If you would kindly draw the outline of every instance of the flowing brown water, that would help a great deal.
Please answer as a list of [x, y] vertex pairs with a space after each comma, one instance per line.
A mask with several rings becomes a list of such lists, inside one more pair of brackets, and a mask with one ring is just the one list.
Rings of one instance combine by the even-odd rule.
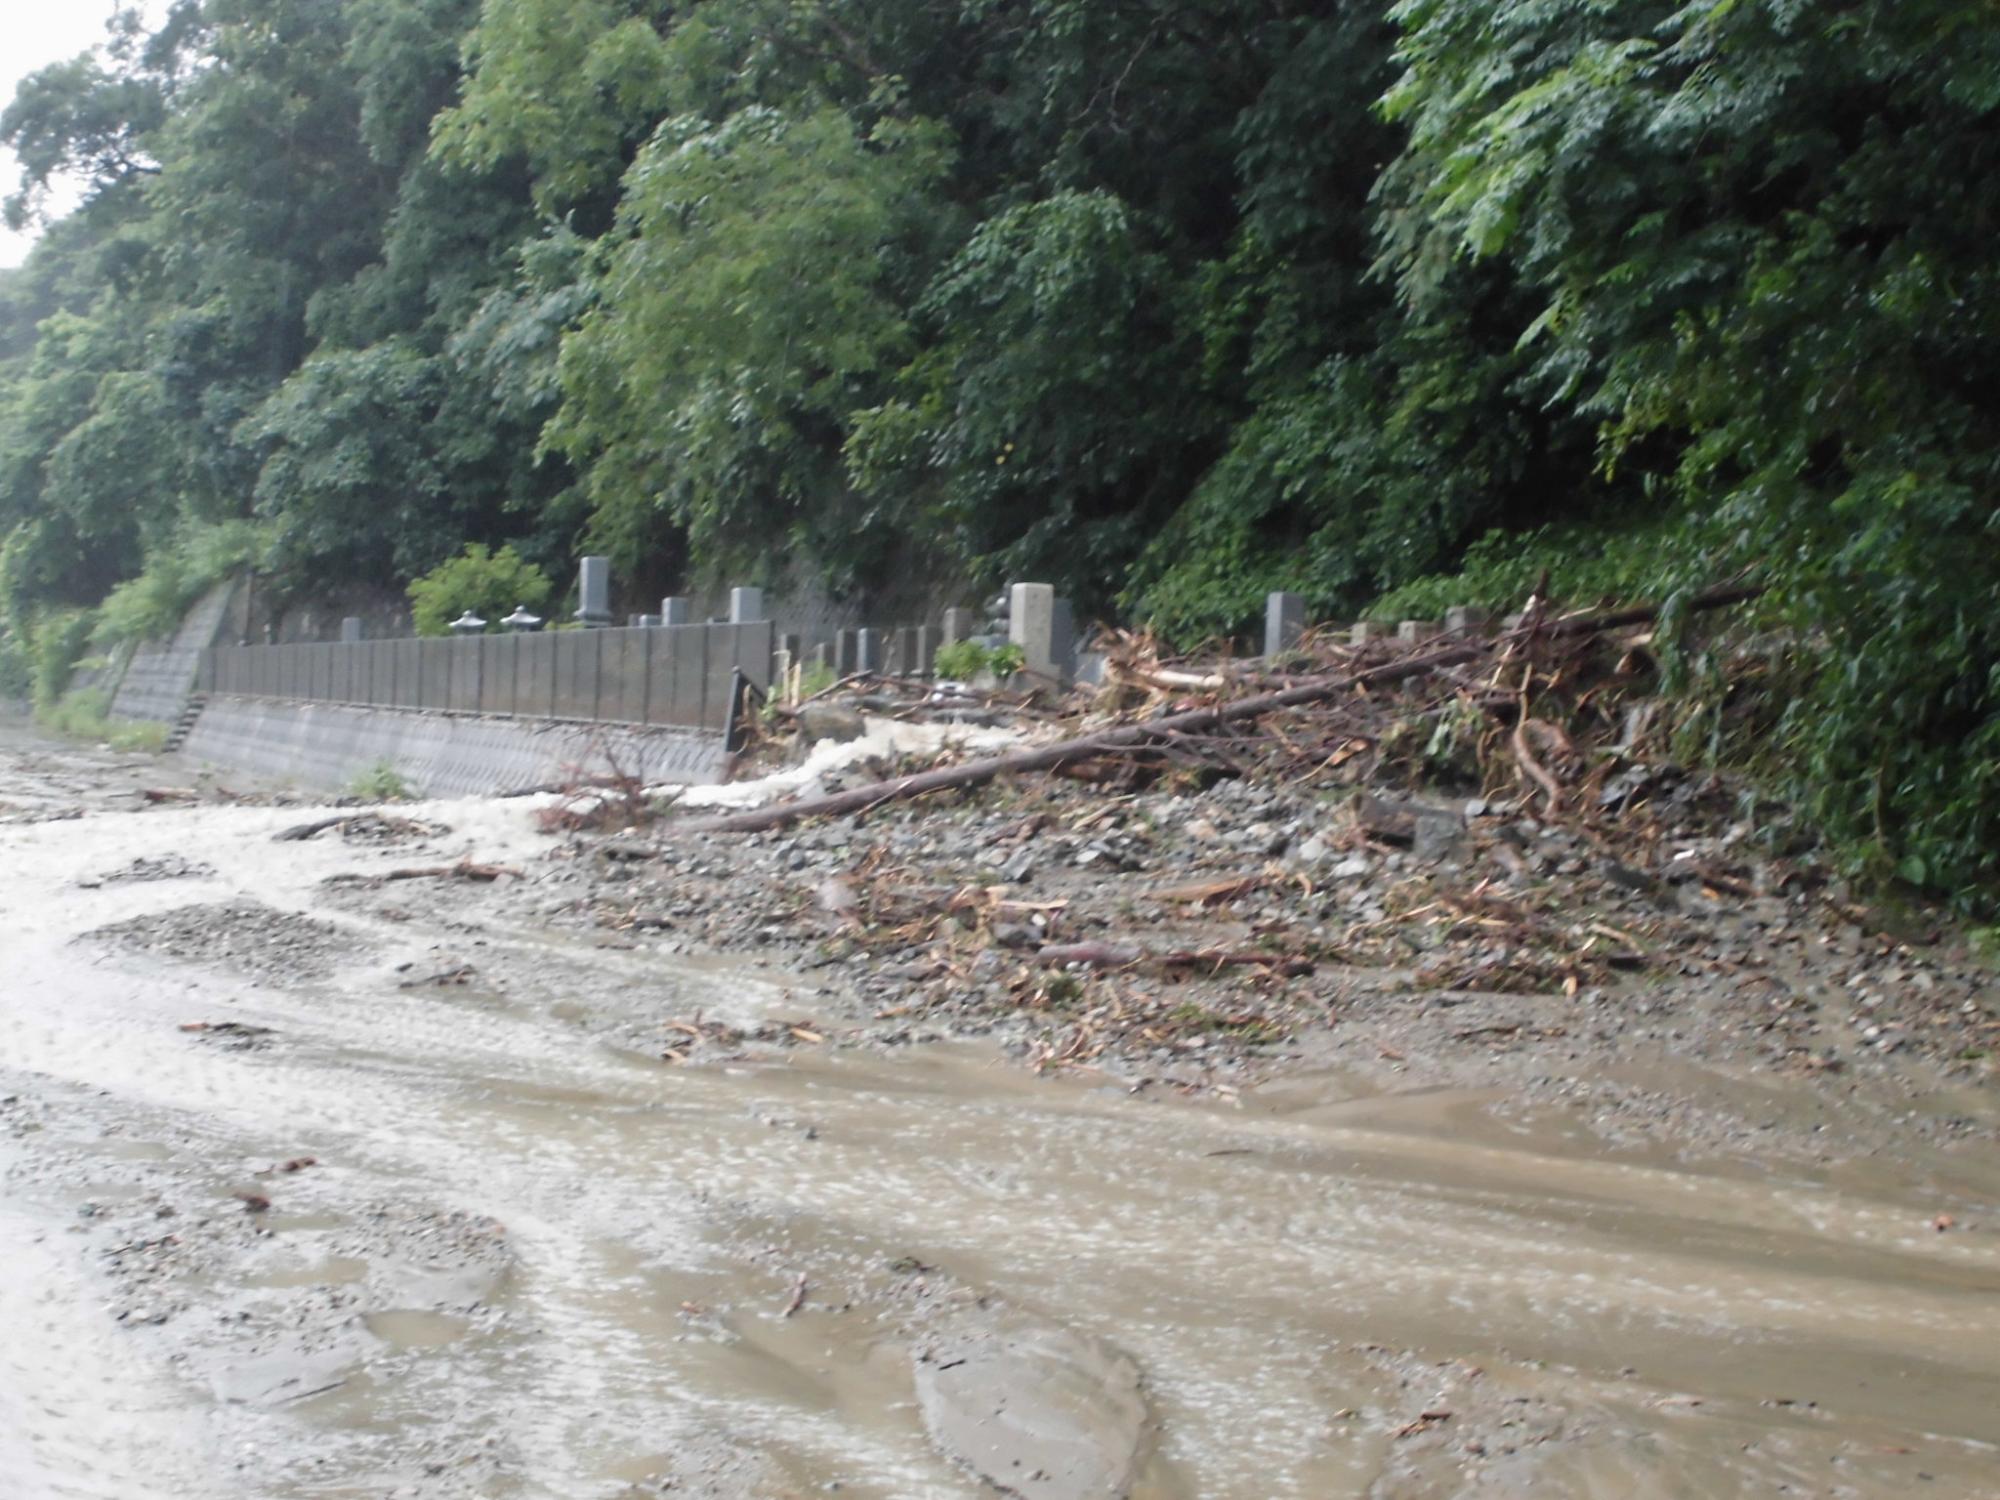
[[[439, 935], [367, 931], [379, 947], [326, 983], [264, 986], [103, 953], [74, 936], [129, 915], [240, 894], [303, 910], [352, 851], [267, 842], [297, 811], [213, 808], [1, 828], [0, 1093], [14, 1098], [0, 1217], [0, 1496], [612, 1496], [665, 1473], [690, 1493], [951, 1496], [983, 1492], [925, 1436], [909, 1355], [933, 1329], [1028, 1318], [1137, 1365], [1151, 1430], [1133, 1494], [1141, 1497], [2000, 1495], [2000, 1216], [1938, 1233], [1935, 1206], [2000, 1197], [2000, 1169], [1986, 1146], [1923, 1146], [1883, 1160], [1843, 1152], [1834, 1111], [1824, 1160], [1727, 1158], [1671, 1139], [1617, 1150], [1560, 1108], [1525, 1106], [1505, 1088], [1384, 1095], [1334, 1072], [1295, 1076], [1223, 1102], [1136, 1097], [1100, 1078], [1037, 1079], [972, 1042], [891, 1052], [802, 1048], [774, 1061], [678, 1069], [613, 1046], [582, 1020], [605, 1006], [752, 1019], [799, 1012], [784, 976], [580, 949], [535, 936], [488, 943], [481, 968], [537, 974], [512, 990], [395, 989], [392, 966]], [[231, 1194], [253, 1188], [274, 1206], [160, 1294], [166, 1321], [116, 1320], [97, 1221], [176, 1194], [171, 1228], [243, 1214]], [[1827, 1115], [1809, 1083], [1738, 1082], [1663, 1060], [1649, 1087], [1733, 1098], [1743, 1110]], [[498, 1221], [507, 1255], [490, 1263], [427, 1253], [403, 1213]], [[77, 877], [167, 851], [208, 861], [215, 879], [76, 889]], [[461, 804], [446, 814], [489, 857], [531, 849], [519, 806]], [[208, 1046], [179, 1027], [221, 1018], [273, 1028], [263, 1049]], [[229, 1342], [236, 1318], [297, 1335]], [[304, 1152], [319, 1163], [292, 1176], [255, 1175]]]

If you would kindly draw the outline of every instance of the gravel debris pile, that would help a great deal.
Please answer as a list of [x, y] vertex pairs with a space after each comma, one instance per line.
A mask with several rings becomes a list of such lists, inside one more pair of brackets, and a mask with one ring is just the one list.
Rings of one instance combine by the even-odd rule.
[[111, 924], [86, 933], [84, 938], [131, 952], [227, 968], [267, 983], [287, 983], [323, 977], [356, 954], [358, 939], [331, 924], [243, 899], [222, 903], [188, 905]]

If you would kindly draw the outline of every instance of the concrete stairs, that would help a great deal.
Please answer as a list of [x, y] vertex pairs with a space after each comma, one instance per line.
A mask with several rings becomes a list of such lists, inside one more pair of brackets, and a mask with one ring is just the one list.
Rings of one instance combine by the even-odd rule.
[[170, 729], [162, 748], [166, 752], [176, 752], [182, 748], [207, 703], [206, 694], [194, 693], [189, 695], [177, 719]]

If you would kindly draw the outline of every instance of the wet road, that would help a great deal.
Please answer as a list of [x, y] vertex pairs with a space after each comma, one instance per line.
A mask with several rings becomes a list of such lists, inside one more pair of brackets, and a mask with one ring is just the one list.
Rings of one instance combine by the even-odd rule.
[[[914, 1373], [941, 1340], [999, 1339], [1028, 1326], [1138, 1369], [1144, 1432], [1085, 1431], [1083, 1441], [1136, 1443], [1128, 1489], [1135, 1497], [2000, 1495], [2000, 1213], [2000, 1167], [1987, 1146], [1927, 1146], [1890, 1159], [1843, 1154], [1754, 1162], [1663, 1146], [1618, 1149], [1561, 1112], [1478, 1091], [1382, 1094], [1333, 1072], [1289, 1078], [1228, 1102], [1135, 1097], [1098, 1079], [1037, 1080], [975, 1043], [895, 1051], [811, 1046], [685, 1069], [611, 1041], [602, 1017], [802, 1018], [828, 1004], [799, 979], [736, 966], [669, 961], [552, 936], [391, 921], [328, 901], [322, 880], [385, 857], [330, 841], [274, 846], [268, 836], [306, 811], [212, 806], [134, 812], [92, 794], [109, 770], [12, 743], [13, 801], [78, 799], [82, 818], [0, 827], [0, 1182], [0, 1496], [614, 1496], [631, 1494], [967, 1496], [990, 1492], [931, 1442]], [[246, 976], [219, 936], [213, 963], [172, 963], [76, 939], [108, 923], [241, 898], [333, 923], [347, 947], [330, 975], [290, 982]], [[520, 803], [434, 808], [454, 830], [444, 851], [530, 864], [540, 847]], [[136, 857], [198, 860], [212, 875], [78, 887]], [[1705, 1077], [1699, 1086], [1774, 1112], [1817, 1107], [1778, 1084]], [[476, 985], [399, 989], [410, 973], [476, 954]], [[201, 1021], [271, 1029], [252, 1046], [182, 1028]], [[1101, 1420], [1081, 1389], [1069, 1401], [1085, 1427]]]

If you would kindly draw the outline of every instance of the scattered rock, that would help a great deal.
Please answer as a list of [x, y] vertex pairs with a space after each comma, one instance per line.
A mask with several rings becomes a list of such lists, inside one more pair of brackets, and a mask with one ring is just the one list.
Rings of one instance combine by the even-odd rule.
[[1003, 1493], [1027, 1500], [1116, 1500], [1127, 1495], [1135, 1478], [1148, 1426], [1136, 1368], [1128, 1359], [1065, 1329], [1020, 1323], [999, 1332], [969, 1331], [939, 1338], [918, 1354], [913, 1371], [924, 1424], [933, 1442], [945, 1455]]
[[822, 702], [803, 705], [798, 711], [797, 718], [803, 737], [809, 742], [829, 741], [843, 743], [861, 739], [866, 733], [865, 719], [858, 710], [836, 703]]

